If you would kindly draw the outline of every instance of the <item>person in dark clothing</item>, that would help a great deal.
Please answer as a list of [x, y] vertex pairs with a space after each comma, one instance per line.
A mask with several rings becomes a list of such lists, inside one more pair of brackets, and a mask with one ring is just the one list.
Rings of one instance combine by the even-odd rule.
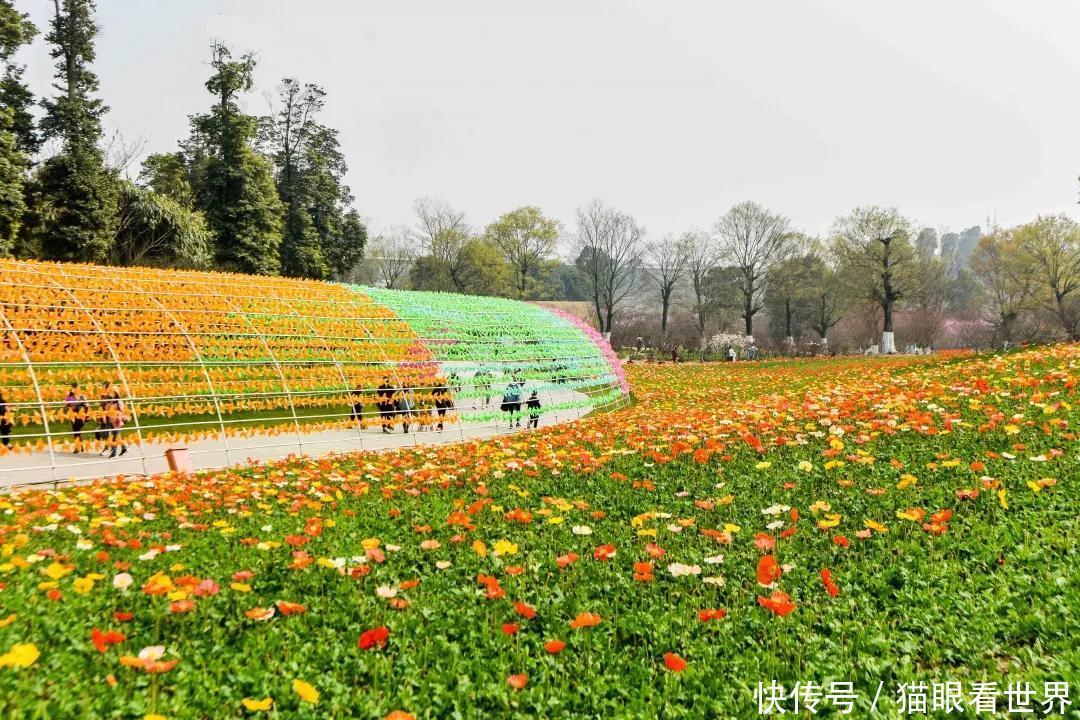
[[359, 424], [362, 423], [363, 415], [363, 386], [359, 383], [350, 391], [351, 401], [351, 409], [350, 418], [354, 420]]
[[671, 350], [671, 361], [674, 363], [678, 363], [679, 361], [678, 349], [677, 346], [673, 346]]
[[504, 393], [500, 409], [508, 414], [509, 418], [509, 427], [520, 426], [520, 413], [522, 401], [522, 384], [516, 380], [512, 380], [507, 386]]
[[537, 428], [541, 412], [541, 405], [537, 391], [534, 390], [530, 395], [526, 403], [529, 414], [529, 419], [526, 427], [534, 429]]
[[5, 395], [0, 390], [0, 444], [7, 448], [11, 446], [11, 442], [10, 437], [13, 425], [8, 414], [7, 400]]
[[82, 431], [85, 425], [89, 409], [88, 397], [81, 392], [77, 382], [73, 382], [65, 399], [65, 403], [69, 413], [74, 444], [73, 453], [81, 453], [82, 445]]
[[389, 379], [387, 376], [377, 389], [376, 403], [381, 419], [383, 433], [390, 433], [394, 423], [395, 404], [394, 397], [395, 391], [394, 387], [389, 384]]
[[119, 389], [114, 386], [107, 380], [104, 384], [101, 399], [101, 408], [100, 431], [104, 430], [106, 446], [101, 454], [109, 453], [107, 457], [112, 458], [117, 456], [117, 450], [119, 447], [119, 455], [125, 455], [128, 449], [122, 438], [122, 429], [127, 421], [126, 409]]
[[441, 432], [444, 428], [445, 415], [448, 409], [452, 409], [454, 405], [450, 390], [440, 378], [432, 393], [438, 418], [437, 430]]
[[395, 405], [398, 417], [400, 415], [404, 433], [408, 434], [412, 417], [416, 407], [416, 403], [415, 396], [411, 387], [404, 387], [398, 394]]

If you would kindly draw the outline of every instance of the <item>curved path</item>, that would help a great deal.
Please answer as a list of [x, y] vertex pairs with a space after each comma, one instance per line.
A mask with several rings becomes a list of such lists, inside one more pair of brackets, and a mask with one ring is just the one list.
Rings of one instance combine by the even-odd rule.
[[[227, 450], [219, 439], [194, 441], [185, 444], [194, 470], [205, 470], [275, 460], [298, 454], [314, 456], [365, 450], [379, 450], [453, 442], [525, 431], [526, 418], [522, 418], [521, 428], [510, 428], [505, 420], [493, 425], [464, 423], [449, 425], [441, 432], [432, 429], [403, 433], [399, 425], [390, 435], [378, 429], [366, 430], [350, 429], [265, 435], [231, 440], [233, 446]], [[110, 459], [91, 453], [55, 452], [55, 468], [49, 468], [49, 452], [15, 453], [0, 457], [0, 487], [37, 486], [107, 477], [155, 475], [169, 470], [164, 452], [177, 443], [147, 442], [140, 448], [137, 442], [132, 442], [127, 453], [121, 457]], [[538, 422], [541, 427], [575, 420], [591, 411], [587, 406], [579, 409], [542, 414]], [[568, 399], [564, 391], [560, 399]], [[582, 400], [584, 395], [574, 392]]]

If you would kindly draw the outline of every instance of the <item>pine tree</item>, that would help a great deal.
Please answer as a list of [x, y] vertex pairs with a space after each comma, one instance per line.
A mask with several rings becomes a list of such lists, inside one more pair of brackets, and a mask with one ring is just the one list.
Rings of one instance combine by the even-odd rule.
[[262, 144], [274, 163], [278, 192], [285, 209], [285, 218], [281, 246], [282, 273], [292, 276], [322, 278], [345, 274], [360, 261], [367, 233], [357, 214], [349, 208], [354, 198], [342, 179], [347, 170], [335, 131], [317, 123], [316, 116], [323, 109], [325, 93], [319, 86], [286, 78], [279, 89], [281, 105], [278, 111], [262, 121]]
[[199, 154], [185, 152], [190, 163], [197, 206], [204, 212], [215, 237], [215, 260], [220, 267], [234, 271], [261, 274], [278, 274], [280, 270], [279, 250], [282, 228], [282, 209], [269, 162], [253, 149], [257, 128], [256, 118], [242, 113], [237, 98], [252, 89], [255, 60], [249, 53], [234, 61], [228, 47], [215, 42], [211, 66], [214, 72], [205, 87], [218, 99], [210, 113], [192, 118], [194, 147], [200, 148]]
[[37, 217], [40, 252], [45, 258], [100, 263], [107, 258], [115, 233], [118, 186], [116, 179], [106, 167], [99, 143], [102, 135], [101, 120], [107, 108], [96, 95], [99, 80], [89, 67], [95, 58], [94, 41], [98, 31], [94, 16], [94, 0], [54, 0], [55, 13], [46, 39], [52, 47], [50, 53], [57, 62], [56, 84], [57, 96], [44, 101], [45, 113], [41, 123], [42, 138], [59, 140], [61, 151], [43, 163], [36, 178], [38, 206], [33, 209]]
[[21, 227], [25, 210], [24, 187], [31, 154], [37, 149], [37, 139], [30, 110], [33, 103], [32, 95], [22, 80], [23, 67], [12, 62], [14, 55], [20, 47], [30, 42], [37, 33], [36, 27], [28, 20], [26, 15], [17, 11], [10, 0], [0, 0], [0, 62], [3, 66], [3, 76], [0, 80], [0, 255], [11, 255]]

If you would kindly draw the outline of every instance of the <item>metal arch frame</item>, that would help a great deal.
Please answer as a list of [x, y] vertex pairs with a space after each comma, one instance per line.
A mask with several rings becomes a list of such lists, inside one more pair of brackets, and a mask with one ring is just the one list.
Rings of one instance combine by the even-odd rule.
[[131, 410], [140, 453], [140, 461], [143, 471], [143, 475], [147, 475], [146, 454], [136, 403], [132, 401], [131, 387], [112, 342], [95, 316], [75, 294], [71, 288], [62, 285], [54, 280], [50, 280], [54, 287], [67, 294], [78, 307], [89, 319], [98, 332], [109, 351], [117, 370], [119, 380], [123, 383]]
[[279, 377], [282, 387], [288, 401], [291, 413], [299, 451], [303, 453], [303, 445], [299, 422], [292, 393], [282, 369], [281, 364], [263, 334], [251, 321], [243, 310], [238, 309], [229, 295], [219, 290], [216, 294], [227, 304], [233, 308], [233, 312], [241, 317], [260, 342], [268, 354], [269, 358]]
[[48, 450], [51, 480], [54, 484], [57, 483], [55, 454], [52, 441], [52, 434], [49, 428], [49, 419], [38, 381], [36, 372], [21, 337], [10, 321], [4, 309], [4, 305], [0, 302], [0, 318], [16, 342], [22, 355], [38, 401], [38, 405], [46, 435], [45, 439]]
[[207, 370], [205, 361], [200, 351], [188, 332], [187, 326], [181, 323], [171, 310], [164, 305], [153, 293], [147, 293], [153, 302], [157, 305], [160, 311], [166, 315], [179, 330], [192, 351], [207, 383], [207, 387], [217, 415], [220, 433], [226, 464], [230, 464], [228, 438], [225, 427], [218, 396], [211, 377]]
[[[294, 300], [283, 298], [276, 293], [272, 296], [287, 307], [292, 315], [303, 322], [309, 329], [314, 337], [320, 341], [331, 358], [341, 380], [346, 398], [351, 391], [346, 377], [342, 369], [341, 364], [326, 338], [316, 328], [311, 322], [309, 317], [300, 314], [289, 300]], [[363, 432], [362, 423], [357, 423], [357, 436], [363, 450]], [[361, 324], [361, 326], [370, 337], [370, 333], [365, 326]], [[299, 425], [297, 421], [298, 437], [299, 439]], [[302, 442], [300, 448], [302, 453]]]
[[[145, 273], [136, 273], [124, 277], [127, 282], [126, 292], [149, 296], [149, 302], [178, 330], [195, 356], [210, 393], [227, 465], [231, 465], [228, 432], [225, 427], [222, 399], [208, 370], [207, 361], [194, 339], [196, 335], [218, 337], [224, 340], [226, 348], [229, 335], [241, 336], [243, 326], [249, 330], [245, 337], [255, 338], [267, 354], [281, 385], [281, 395], [287, 396], [298, 447], [302, 450], [305, 443], [296, 407], [296, 398], [334, 393], [332, 381], [324, 387], [317, 385], [312, 393], [294, 392], [283, 369], [288, 365], [306, 365], [311, 360], [302, 356], [298, 360], [281, 361], [271, 344], [271, 339], [287, 339], [315, 338], [330, 357], [312, 361], [318, 363], [333, 362], [346, 393], [352, 392], [341, 361], [331, 344], [332, 339], [356, 341], [356, 337], [348, 334], [347, 326], [351, 323], [358, 326], [366, 340], [374, 344], [375, 352], [370, 355], [371, 359], [358, 361], [352, 364], [377, 366], [381, 363], [401, 387], [402, 377], [399, 372], [404, 364], [429, 364], [439, 372], [445, 372], [447, 364], [476, 365], [491, 363], [534, 368], [540, 360], [559, 359], [597, 365], [594, 371], [590, 366], [588, 378], [599, 380], [611, 372], [606, 358], [588, 337], [578, 337], [579, 330], [563, 321], [558, 323], [563, 326], [557, 336], [550, 339], [555, 355], [524, 349], [512, 359], [500, 360], [497, 351], [491, 352], [491, 346], [513, 342], [515, 326], [513, 309], [487, 308], [473, 312], [450, 309], [448, 313], [434, 312], [436, 322], [444, 313], [451, 316], [440, 318], [446, 324], [466, 326], [464, 333], [455, 335], [451, 329], [444, 337], [424, 339], [413, 325], [424, 318], [423, 306], [414, 299], [412, 308], [400, 314], [390, 306], [365, 292], [365, 288], [344, 284], [338, 285], [353, 296], [347, 299], [324, 300], [317, 296], [299, 294], [295, 297], [288, 297], [283, 285], [271, 283], [260, 287], [264, 294], [248, 296], [254, 300], [272, 301], [278, 305], [268, 310], [254, 308], [252, 313], [238, 307], [237, 297], [224, 292], [221, 285], [208, 282], [195, 282], [208, 291], [206, 295], [220, 298], [221, 306], [207, 312], [227, 317], [241, 314], [242, 322], [219, 333], [207, 332], [193, 333], [186, 322], [179, 317], [187, 311], [180, 309], [174, 311], [163, 304], [157, 294], [145, 289], [144, 283], [156, 276]], [[33, 264], [19, 263], [16, 267], [30, 282], [5, 282], [4, 285], [37, 287], [54, 291], [58, 288], [78, 306], [79, 311], [89, 317], [93, 328], [81, 331], [76, 329], [70, 332], [102, 335], [113, 363], [100, 362], [116, 369], [133, 406], [134, 423], [142, 453], [141, 461], [145, 472], [147, 464], [142, 424], [134, 405], [149, 399], [143, 397], [135, 398], [125, 368], [160, 365], [151, 361], [121, 363], [116, 348], [120, 346], [111, 341], [111, 335], [160, 336], [171, 334], [164, 328], [142, 332], [129, 332], [122, 330], [106, 330], [94, 313], [108, 308], [88, 307], [73, 290], [50, 278]], [[59, 404], [44, 401], [40, 382], [22, 337], [23, 331], [16, 331], [5, 313], [3, 320], [20, 347], [20, 354], [35, 387], [36, 403], [41, 411], [50, 458], [50, 470], [55, 482], [59, 469], [68, 465], [57, 465], [52, 430], [48, 423], [48, 407]], [[311, 331], [311, 337], [297, 332], [278, 334], [266, 333], [253, 322], [253, 316], [274, 317], [292, 317]], [[433, 341], [450, 339], [468, 339], [467, 353], [461, 357], [440, 359], [432, 346]], [[109, 292], [109, 276], [105, 273], [84, 273], [76, 272], [62, 272], [63, 280], [92, 279], [95, 291]], [[621, 405], [626, 401], [625, 397], [594, 404], [587, 392], [584, 398], [559, 403], [564, 411], [584, 399], [579, 406], [583, 412]], [[387, 355], [388, 346], [400, 344], [420, 347], [425, 352], [414, 361], [403, 357], [393, 361]], [[344, 303], [351, 306], [350, 312], [342, 314], [304, 314], [302, 310], [321, 311], [320, 307], [300, 308], [301, 304], [333, 308]], [[342, 329], [329, 333], [321, 332], [313, 322], [318, 319], [345, 324]], [[395, 334], [380, 338], [374, 335], [369, 322], [393, 329]], [[497, 428], [500, 420], [485, 417], [479, 420], [477, 428]], [[167, 295], [186, 297], [180, 290], [182, 283], [168, 282]], [[185, 394], [169, 396], [162, 395], [160, 399], [199, 398], [205, 400], [204, 395]], [[543, 308], [534, 305], [533, 311], [550, 319], [559, 317]], [[224, 361], [223, 365], [260, 365], [262, 361]], [[375, 309], [383, 310], [378, 317], [361, 318], [356, 316]], [[185, 425], [213, 425], [213, 418]], [[248, 449], [259, 447], [283, 447], [283, 444], [271, 445], [251, 445]], [[148, 382], [152, 385], [165, 376], [151, 376]], [[360, 425], [357, 432], [363, 449], [363, 429]], [[28, 303], [30, 307], [67, 307], [63, 305], [51, 306]], [[536, 343], [535, 333], [529, 332], [529, 345]], [[257, 422], [257, 419], [237, 419], [237, 423]], [[546, 382], [541, 372], [534, 380], [541, 383]], [[307, 445], [333, 441], [313, 439]], [[236, 396], [242, 397], [244, 388], [242, 383]], [[580, 341], [584, 345], [578, 348], [568, 347]], [[569, 399], [579, 394], [572, 391], [565, 396]], [[556, 400], [564, 393], [555, 388]], [[413, 443], [418, 444], [417, 432], [413, 432]], [[150, 314], [154, 307], [140, 308]], [[263, 375], [260, 384], [272, 377]], [[339, 417], [327, 414], [313, 417]], [[216, 452], [216, 450], [198, 450], [197, 452]], [[117, 312], [131, 309], [116, 307]], [[609, 387], [616, 388], [618, 383], [612, 382]], [[48, 365], [71, 365], [65, 362]], [[51, 328], [42, 328], [41, 332], [49, 332]], [[188, 365], [182, 362], [165, 364]], [[476, 408], [485, 412], [490, 408]]]

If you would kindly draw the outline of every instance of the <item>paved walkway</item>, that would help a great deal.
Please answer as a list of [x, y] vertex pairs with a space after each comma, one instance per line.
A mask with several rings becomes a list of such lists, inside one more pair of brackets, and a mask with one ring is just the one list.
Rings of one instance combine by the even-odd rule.
[[[219, 438], [186, 443], [193, 467], [198, 470], [240, 465], [253, 461], [268, 461], [298, 454], [314, 456], [363, 450], [378, 450], [452, 442], [518, 432], [527, 432], [524, 417], [520, 428], [509, 428], [505, 419], [495, 425], [465, 423], [447, 426], [441, 433], [433, 429], [403, 433], [399, 426], [391, 435], [379, 429], [361, 431], [356, 429], [258, 436], [247, 438], [228, 438], [229, 446], [227, 450]], [[0, 488], [30, 485], [48, 485], [55, 482], [76, 481], [103, 477], [152, 475], [169, 470], [164, 451], [177, 444], [147, 441], [141, 448], [135, 441], [124, 456], [111, 459], [92, 453], [56, 452], [55, 467], [50, 468], [48, 452], [16, 453], [0, 457]], [[589, 407], [541, 415], [539, 426], [545, 426], [575, 420], [588, 412]], [[581, 400], [585, 396], [573, 392]], [[560, 398], [566, 401], [566, 392]]]

